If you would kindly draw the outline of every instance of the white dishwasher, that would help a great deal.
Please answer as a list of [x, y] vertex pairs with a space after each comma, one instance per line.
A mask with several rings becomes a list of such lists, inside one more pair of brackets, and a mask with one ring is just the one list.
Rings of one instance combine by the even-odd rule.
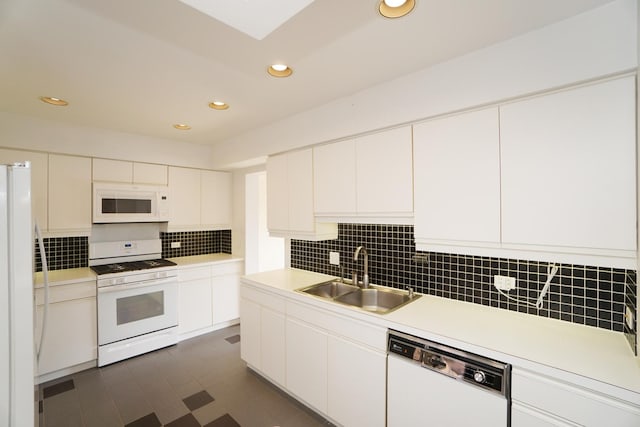
[[410, 335], [390, 330], [388, 338], [387, 401], [387, 427], [416, 426], [459, 427], [464, 426], [510, 427], [510, 392], [511, 366], [503, 363]]

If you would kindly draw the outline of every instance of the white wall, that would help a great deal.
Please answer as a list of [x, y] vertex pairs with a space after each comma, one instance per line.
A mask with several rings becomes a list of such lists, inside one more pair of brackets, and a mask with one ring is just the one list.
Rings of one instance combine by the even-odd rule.
[[212, 153], [216, 167], [224, 167], [251, 159], [258, 159], [266, 155], [324, 142], [468, 108], [541, 91], [624, 71], [635, 70], [638, 64], [637, 39], [637, 0], [619, 0], [577, 16], [421, 71], [394, 80], [246, 133], [214, 147]]
[[209, 169], [213, 167], [210, 146], [156, 138], [104, 129], [85, 127], [45, 120], [0, 111], [0, 146], [38, 151], [125, 160]]

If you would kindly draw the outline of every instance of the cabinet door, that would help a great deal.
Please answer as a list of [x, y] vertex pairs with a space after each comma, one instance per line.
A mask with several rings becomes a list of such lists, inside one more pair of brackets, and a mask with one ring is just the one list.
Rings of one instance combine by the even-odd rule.
[[[287, 318], [286, 323], [286, 385], [289, 391], [320, 412], [326, 413], [327, 409], [327, 334], [303, 323]], [[358, 399], [355, 395], [352, 399]]]
[[263, 307], [261, 309], [261, 368], [263, 373], [276, 383], [284, 386], [285, 382], [285, 374], [286, 370], [285, 365], [285, 354], [286, 350], [285, 343], [285, 314]]
[[171, 205], [173, 214], [169, 224], [170, 228], [175, 229], [197, 229], [200, 224], [200, 170], [177, 167], [169, 167], [169, 185], [171, 193], [172, 201]]
[[204, 229], [226, 229], [231, 228], [231, 174], [226, 172], [208, 171], [201, 171], [201, 189], [200, 193], [201, 207], [201, 223]]
[[287, 155], [269, 156], [266, 167], [267, 177], [267, 221], [269, 230], [288, 230], [289, 218], [289, 201]]
[[49, 154], [49, 198], [49, 231], [65, 233], [82, 232], [90, 232], [92, 224], [91, 207], [92, 196], [91, 191], [91, 158]]
[[249, 365], [257, 369], [261, 369], [261, 308], [259, 304], [245, 298], [242, 298], [240, 302], [241, 318], [240, 328], [241, 346], [241, 358]]
[[8, 164], [27, 161], [31, 161], [31, 181], [32, 203], [32, 214], [37, 221], [41, 230], [45, 232], [48, 228], [48, 217], [47, 213], [48, 207], [48, 155], [44, 153], [40, 153], [25, 151], [4, 149], [0, 149], [0, 163]]
[[288, 171], [288, 210], [289, 230], [313, 233], [314, 229], [313, 180], [312, 168], [313, 170], [312, 149], [290, 153], [287, 157]]
[[[329, 336], [328, 343], [328, 413], [330, 417], [345, 426], [384, 426], [386, 419], [386, 354], [376, 352], [340, 338]], [[357, 395], [357, 399], [352, 398]]]
[[[38, 367], [38, 375], [43, 375], [97, 359], [97, 329], [96, 298], [84, 298], [50, 304], [45, 335], [41, 348], [40, 361]], [[43, 312], [43, 305], [38, 305], [36, 312], [36, 340], [40, 337]]]
[[580, 248], [607, 249], [634, 251], [636, 247], [635, 96], [634, 76], [619, 79], [508, 104], [500, 108], [501, 155], [502, 159], [502, 239], [504, 243]]
[[93, 169], [92, 171], [93, 181], [103, 181], [125, 183], [133, 183], [133, 166], [132, 162], [115, 160], [93, 158]]
[[411, 127], [404, 127], [361, 137], [356, 140], [356, 175], [357, 213], [361, 216], [371, 215], [384, 216], [413, 216], [413, 185], [412, 162], [412, 144]]
[[357, 211], [356, 206], [356, 140], [349, 140], [313, 148], [314, 195], [315, 209], [315, 214], [324, 216], [341, 215], [355, 215]]
[[168, 167], [165, 165], [161, 165], [142, 163], [133, 163], [133, 182], [137, 184], [146, 184], [166, 186], [167, 184]]
[[425, 122], [414, 126], [414, 177], [415, 199], [415, 231], [416, 241], [446, 241], [450, 243], [463, 242], [467, 243], [480, 242], [497, 245], [500, 241], [500, 162], [498, 116], [497, 108], [482, 110]]
[[240, 315], [239, 304], [239, 275], [225, 275], [212, 278], [212, 298], [213, 320], [214, 325], [219, 323], [232, 321], [238, 319]]
[[211, 282], [211, 278], [204, 278], [195, 280], [179, 283], [179, 333], [184, 334], [212, 326], [212, 308], [211, 303], [212, 299]]

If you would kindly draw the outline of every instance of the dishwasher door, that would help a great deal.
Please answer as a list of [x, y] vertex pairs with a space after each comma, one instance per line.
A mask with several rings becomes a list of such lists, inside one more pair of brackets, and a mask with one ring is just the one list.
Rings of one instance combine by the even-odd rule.
[[505, 397], [441, 374], [422, 367], [418, 362], [389, 353], [387, 376], [387, 427], [417, 426], [452, 427], [469, 426], [508, 427], [509, 413], [508, 401]]

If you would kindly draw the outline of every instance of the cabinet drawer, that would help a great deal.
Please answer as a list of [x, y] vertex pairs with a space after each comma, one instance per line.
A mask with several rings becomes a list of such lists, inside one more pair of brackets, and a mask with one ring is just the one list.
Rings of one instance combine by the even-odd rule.
[[207, 278], [211, 277], [211, 269], [210, 265], [205, 267], [199, 267], [186, 269], [182, 269], [178, 270], [178, 281], [181, 282]]
[[386, 351], [386, 336], [387, 330], [384, 328], [372, 326], [354, 319], [350, 318], [331, 312], [318, 310], [302, 304], [287, 301], [287, 316], [297, 318], [307, 323], [323, 329], [337, 335], [348, 339], [371, 347], [377, 350]]
[[584, 426], [601, 426], [605, 425], [628, 426], [640, 426], [640, 406], [633, 405], [604, 395], [596, 392], [520, 369], [514, 368], [512, 375], [512, 397], [514, 401], [519, 401], [538, 409]]
[[[96, 281], [84, 282], [65, 285], [50, 286], [49, 291], [49, 302], [54, 303], [79, 299], [92, 297], [96, 297]], [[44, 288], [39, 288], [35, 290], [35, 297], [36, 305], [44, 305]]]
[[212, 276], [217, 276], [237, 274], [239, 275], [242, 274], [243, 264], [242, 262], [229, 262], [227, 263], [215, 264], [211, 267], [212, 269]]
[[264, 307], [270, 308], [270, 309], [280, 313], [285, 313], [285, 301], [281, 298], [274, 295], [258, 291], [249, 287], [242, 285], [240, 293], [242, 298], [245, 298], [254, 302]]

